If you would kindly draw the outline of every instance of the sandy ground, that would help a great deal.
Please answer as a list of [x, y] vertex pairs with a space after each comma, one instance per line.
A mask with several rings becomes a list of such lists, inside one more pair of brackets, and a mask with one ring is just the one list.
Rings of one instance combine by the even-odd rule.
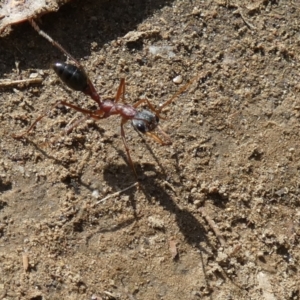
[[[194, 78], [192, 84], [167, 107], [161, 125], [174, 142], [169, 146], [161, 146], [151, 139], [142, 137], [128, 123], [125, 127], [127, 140], [139, 178], [141, 189], [133, 188], [99, 203], [101, 199], [125, 188], [135, 182], [120, 135], [120, 118], [116, 116], [104, 120], [83, 122], [68, 135], [64, 135], [64, 128], [81, 117], [80, 113], [62, 106], [51, 110], [51, 105], [61, 99], [89, 109], [98, 108], [93, 101], [81, 93], [68, 90], [49, 67], [51, 63], [65, 60], [64, 55], [36, 33], [28, 23], [16, 25], [10, 34], [0, 40], [0, 79], [15, 80], [42, 77], [42, 83], [1, 87], [0, 101], [0, 299], [27, 299], [34, 300], [57, 299], [203, 299], [218, 300], [241, 299], [264, 300], [300, 299], [299, 261], [300, 257], [299, 238], [300, 209], [299, 204], [299, 151], [300, 85], [299, 34], [300, 4], [296, 1], [267, 1], [178, 0], [173, 1], [151, 0], [74, 1], [54, 13], [43, 16], [39, 25], [82, 63], [103, 99], [115, 96], [121, 78], [126, 78], [126, 101], [131, 104], [146, 97], [156, 107], [169, 99], [183, 86]], [[24, 140], [14, 140], [11, 135], [23, 132], [44, 111], [50, 112]], [[182, 83], [173, 81], [178, 76], [182, 76]]]

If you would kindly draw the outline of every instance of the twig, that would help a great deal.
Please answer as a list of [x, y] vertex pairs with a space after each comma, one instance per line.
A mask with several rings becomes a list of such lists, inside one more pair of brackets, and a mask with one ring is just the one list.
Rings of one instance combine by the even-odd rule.
[[23, 268], [26, 273], [29, 269], [29, 257], [27, 253], [25, 252], [22, 253], [22, 258]]
[[4, 80], [0, 81], [0, 88], [3, 87], [8, 87], [17, 85], [22, 84], [37, 84], [42, 82], [43, 80], [43, 78], [28, 78], [30, 79], [14, 80]]
[[243, 13], [242, 14], [242, 10], [240, 6], [234, 3], [230, 3], [230, 0], [226, 0], [224, 4], [224, 1], [223, 3], [219, 3], [219, 5], [222, 5], [228, 7], [226, 8], [232, 7], [237, 9], [232, 13], [235, 14], [239, 14], [244, 22], [250, 29], [254, 30], [258, 29], [256, 27], [246, 20], [246, 19]]
[[99, 204], [107, 200], [108, 199], [113, 197], [116, 196], [120, 195], [121, 193], [132, 188], [136, 186], [139, 186], [139, 183], [137, 182], [124, 189], [110, 195], [109, 195], [106, 197], [96, 202], [96, 204]]
[[207, 222], [211, 228], [214, 232], [219, 241], [222, 246], [225, 246], [225, 240], [222, 236], [221, 233], [218, 228], [216, 224], [210, 217], [206, 212], [205, 208], [203, 207], [198, 209], [202, 216]]
[[103, 291], [103, 293], [110, 297], [114, 299], [117, 299], [117, 296], [114, 294], [107, 291]]
[[249, 22], [248, 22], [244, 16], [240, 7], [238, 5], [237, 8], [233, 13], [234, 14], [238, 14], [240, 15], [242, 19], [249, 28], [253, 30], [256, 30], [257, 28]]

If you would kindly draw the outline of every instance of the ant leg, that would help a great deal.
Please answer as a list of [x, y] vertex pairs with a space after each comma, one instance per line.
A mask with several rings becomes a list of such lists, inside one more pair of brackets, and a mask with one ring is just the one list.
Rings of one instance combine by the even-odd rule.
[[[35, 126], [39, 121], [47, 115], [47, 112], [44, 112], [43, 114], [38, 117], [24, 133], [20, 134], [12, 134], [13, 138], [18, 139], [23, 137], [28, 134], [29, 134], [29, 133]], [[60, 104], [60, 100], [59, 102], [57, 102], [49, 109], [51, 110], [58, 106]]]
[[148, 103], [147, 104], [150, 110], [152, 110], [157, 116], [161, 118], [159, 114], [160, 114], [160, 110], [155, 109], [155, 108], [150, 102], [148, 99], [141, 99], [132, 105], [134, 106], [132, 107], [136, 108], [144, 103]]
[[[68, 126], [64, 129], [65, 133], [65, 134], [69, 134], [75, 128], [80, 124], [90, 118], [92, 118], [98, 120], [105, 118], [105, 116], [104, 115], [100, 115], [98, 114], [99, 110], [94, 110], [96, 111], [91, 111], [90, 113], [86, 113], [85, 116], [84, 116], [75, 122], [75, 123], [67, 125]], [[70, 107], [71, 107], [70, 105], [67, 106]], [[74, 108], [74, 106], [73, 105], [72, 108]]]
[[12, 134], [12, 137], [15, 139], [20, 139], [24, 137], [25, 135], [29, 134], [29, 133], [34, 127], [42, 118], [46, 116], [46, 114], [42, 114], [44, 115], [39, 116], [34, 122], [24, 133], [18, 134]]
[[158, 143], [162, 145], [166, 145], [166, 143], [159, 137], [154, 133], [152, 132], [145, 132], [145, 136], [146, 135], [153, 139]]
[[167, 142], [164, 141], [158, 136], [154, 133], [152, 132], [145, 132], [146, 135], [153, 139], [158, 143], [164, 146], [167, 145], [171, 145], [172, 143], [170, 136], [163, 130], [162, 130], [160, 126], [157, 126], [157, 128], [162, 135], [164, 136], [167, 141]]
[[173, 101], [182, 93], [196, 80], [200, 78], [199, 74], [198, 76], [197, 74], [196, 76], [182, 87], [174, 94], [171, 98], [161, 105], [158, 111], [160, 113], [164, 107], [165, 107], [171, 103]]
[[[67, 102], [63, 101], [59, 101], [55, 103], [55, 104], [51, 106], [50, 110], [51, 110], [60, 105], [63, 105], [71, 108], [88, 116], [89, 117], [96, 119], [100, 119], [103, 118], [102, 114], [103, 114], [101, 110], [97, 110], [93, 111], [79, 107]], [[46, 116], [48, 112], [44, 112], [43, 114], [38, 117], [24, 133], [17, 135], [13, 134], [13, 138], [17, 138], [15, 139], [21, 138], [28, 134], [35, 126], [40, 120]], [[76, 126], [72, 127], [71, 129], [72, 129], [77, 126], [80, 123], [76, 122]]]
[[148, 103], [147, 104], [152, 111], [159, 117], [162, 119], [163, 119], [160, 115], [161, 112], [163, 108], [170, 104], [173, 101], [190, 86], [195, 80], [199, 78], [199, 75], [197, 75], [190, 81], [182, 87], [168, 100], [159, 107], [159, 109], [155, 109], [153, 105], [146, 99], [142, 99], [137, 102], [133, 105], [135, 108], [144, 103]]
[[125, 79], [123, 78], [121, 78], [120, 82], [115, 98], [115, 102], [118, 102], [122, 94], [122, 102], [125, 103], [125, 98], [124, 100], [125, 92]]
[[74, 128], [75, 128], [80, 124], [90, 118], [90, 116], [88, 115], [86, 115], [84, 116], [76, 121], [77, 122], [73, 122], [74, 120], [71, 121], [64, 129], [65, 134], [68, 134], [72, 132]]
[[41, 30], [37, 24], [33, 19], [29, 19], [29, 21], [32, 26], [38, 33], [40, 35], [46, 39], [48, 41], [54, 46], [57, 48], [63, 53], [70, 59], [74, 61], [77, 67], [82, 68], [81, 64], [69, 53], [57, 42], [54, 40], [47, 34], [42, 30]]
[[59, 104], [69, 107], [88, 116], [98, 120], [104, 118], [104, 114], [102, 110], [101, 109], [95, 110], [91, 110], [82, 108], [73, 104], [69, 103], [65, 101], [59, 101]]
[[124, 126], [123, 126], [127, 121], [126, 119], [122, 118], [121, 123], [121, 135], [122, 139], [127, 155], [129, 163], [133, 171], [137, 181], [138, 183], [138, 178], [137, 173], [132, 160], [131, 157], [129, 148], [128, 148], [125, 136]]

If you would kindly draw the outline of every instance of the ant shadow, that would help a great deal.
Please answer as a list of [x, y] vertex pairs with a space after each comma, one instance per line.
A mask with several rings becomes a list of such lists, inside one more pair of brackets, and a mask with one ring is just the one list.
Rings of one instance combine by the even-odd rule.
[[[154, 164], [147, 163], [143, 165], [143, 170], [137, 162], [135, 166], [138, 174], [143, 173], [140, 184], [140, 188], [149, 202], [151, 204], [152, 198], [156, 199], [163, 208], [176, 215], [176, 221], [180, 230], [188, 243], [199, 248], [198, 249], [207, 253], [207, 251], [200, 246], [200, 243], [204, 242], [212, 249], [214, 248], [209, 242], [206, 236], [207, 232], [206, 231], [197, 218], [196, 218], [187, 210], [179, 208], [177, 204], [173, 200], [171, 195], [167, 191], [159, 182], [165, 182], [166, 174], [159, 160], [155, 155], [147, 141], [145, 141], [144, 145], [149, 150], [155, 161], [158, 164], [160, 171], [156, 169]], [[128, 186], [130, 180], [126, 178], [116, 183], [115, 170], [118, 170], [118, 174], [128, 174], [130, 170], [130, 175], [134, 181], [135, 179], [129, 166], [126, 154], [121, 149], [116, 149], [119, 156], [123, 158], [124, 164], [121, 165], [109, 164], [105, 166], [103, 175], [106, 182], [113, 188], [118, 189]], [[80, 193], [80, 187], [83, 187], [91, 192], [94, 190], [81, 179], [81, 173], [76, 175], [76, 178], [70, 178], [63, 182], [77, 193]], [[45, 157], [53, 161], [53, 163], [59, 165], [67, 167], [64, 162], [47, 153], [47, 150], [42, 149], [39, 145], [28, 138], [24, 138], [21, 142], [30, 144]], [[134, 199], [134, 194], [131, 189], [124, 192], [129, 198], [134, 211], [135, 218], [138, 219], [137, 215], [135, 214], [136, 206]], [[150, 174], [154, 175], [145, 175], [145, 173]]]
[[[134, 163], [137, 172], [140, 180], [140, 188], [150, 204], [153, 198], [157, 200], [162, 207], [176, 216], [176, 221], [179, 228], [188, 243], [207, 254], [212, 254], [199, 245], [204, 242], [215, 253], [214, 246], [210, 244], [208, 239], [206, 238], [207, 232], [203, 226], [196, 217], [187, 210], [179, 207], [173, 200], [171, 195], [167, 191], [160, 183], [166, 181], [167, 176], [159, 159], [155, 154], [146, 139], [138, 132], [142, 139], [144, 145], [154, 159], [155, 164], [150, 163], [144, 164], [142, 169], [140, 163]], [[105, 181], [114, 189], [119, 190], [127, 187], [135, 178], [129, 164], [127, 155], [124, 151], [111, 145], [123, 160], [124, 164], [120, 165], [112, 164], [108, 164], [105, 166], [103, 176]], [[134, 216], [135, 220], [139, 219], [136, 213], [136, 204], [134, 198], [134, 193], [132, 189], [130, 189], [121, 193], [127, 195], [134, 211]], [[120, 174], [125, 174], [122, 177], [122, 181], [116, 179], [115, 169]], [[79, 183], [86, 188], [92, 190], [86, 184], [79, 179]], [[159, 167], [159, 172], [155, 166], [156, 163]], [[128, 176], [132, 177], [132, 180], [127, 178]], [[178, 164], [176, 168], [178, 170]]]
[[[142, 168], [153, 175], [143, 175], [144, 179], [140, 184], [140, 189], [147, 199], [150, 206], [154, 199], [166, 210], [175, 216], [176, 223], [186, 242], [197, 249], [199, 253], [200, 263], [207, 287], [211, 286], [210, 285], [205, 266], [206, 264], [203, 255], [204, 253], [210, 257], [215, 257], [217, 250], [209, 241], [207, 237], [208, 232], [204, 227], [199, 220], [200, 218], [204, 223], [204, 219], [199, 215], [199, 219], [186, 209], [180, 208], [172, 198], [172, 192], [168, 192], [165, 187], [160, 184], [160, 182], [164, 182], [166, 178], [164, 172], [158, 172], [153, 164], [146, 164]], [[115, 178], [111, 172], [111, 169], [118, 169], [118, 172], [124, 174], [128, 173], [128, 165], [117, 166], [111, 164], [106, 167], [104, 171], [104, 178], [110, 186], [116, 186], [116, 182]], [[124, 192], [129, 198], [134, 211], [134, 221], [139, 220], [135, 213], [136, 205], [134, 198], [134, 193], [132, 189]], [[138, 174], [141, 172], [140, 167], [135, 166]], [[130, 224], [121, 224], [120, 228]], [[126, 160], [126, 156], [123, 152], [123, 159]], [[177, 257], [174, 261], [178, 261]], [[201, 245], [206, 245], [205, 248]], [[129, 222], [132, 223], [133, 219]], [[210, 299], [212, 299], [210, 294]]]
[[[207, 250], [206, 250], [199, 245], [204, 242], [210, 249], [215, 248], [211, 245], [206, 237], [207, 231], [195, 216], [187, 210], [179, 207], [172, 198], [171, 194], [172, 192], [168, 193], [166, 187], [161, 185], [160, 182], [165, 182], [165, 176], [164, 172], [158, 172], [153, 164], [146, 164], [142, 167], [147, 174], [154, 174], [152, 175], [143, 175], [143, 179], [140, 183], [140, 189], [148, 200], [149, 204], [155, 199], [166, 210], [175, 215], [177, 224], [186, 241], [200, 250], [208, 254]], [[117, 168], [119, 174], [128, 174], [128, 165], [126, 164], [117, 166], [113, 164], [108, 164], [104, 170], [104, 179], [111, 187], [116, 187], [116, 180], [114, 174], [110, 171]], [[134, 193], [131, 188], [130, 190], [124, 192], [129, 198], [134, 211], [136, 208], [136, 204], [134, 198]], [[136, 165], [138, 174], [142, 172], [140, 166]], [[123, 159], [126, 160], [126, 156], [123, 152]], [[118, 181], [118, 189], [120, 187]]]
[[[206, 275], [205, 264], [203, 254], [204, 253], [210, 257], [214, 257], [217, 251], [207, 238], [208, 233], [202, 224], [204, 220], [201, 215], [197, 218], [190, 212], [186, 209], [179, 207], [173, 199], [171, 190], [167, 189], [161, 183], [165, 181], [166, 175], [158, 159], [153, 152], [147, 142], [145, 142], [146, 147], [148, 148], [162, 171], [158, 171], [154, 164], [143, 164], [143, 170], [139, 164], [135, 164], [138, 175], [143, 172], [143, 177], [140, 183], [140, 191], [144, 194], [150, 206], [154, 199], [166, 210], [175, 216], [176, 223], [186, 242], [192, 246], [198, 249], [202, 268], [207, 285], [209, 287], [209, 280]], [[121, 150], [117, 150], [119, 154], [123, 159], [125, 163], [121, 165], [109, 164], [105, 166], [103, 175], [106, 182], [114, 189], [118, 190], [122, 188], [128, 187], [128, 182], [130, 179], [123, 177], [122, 181], [116, 182], [116, 177], [115, 170], [120, 174], [126, 175], [130, 172], [130, 176], [135, 179], [129, 167], [126, 154]], [[136, 203], [133, 190], [132, 188], [121, 193], [128, 196], [130, 202], [133, 209], [133, 217], [113, 227], [99, 230], [97, 228], [97, 233], [114, 232], [126, 227], [139, 220], [139, 217], [136, 212]], [[81, 180], [81, 176], [79, 173], [76, 178], [70, 179], [64, 182], [67, 186], [75, 191], [75, 193], [80, 193], [82, 187], [92, 192], [94, 190], [88, 184]], [[25, 139], [25, 142], [30, 144], [47, 158], [53, 160], [54, 164], [64, 165], [63, 162], [50, 155], [29, 139]], [[79, 217], [74, 219], [73, 225], [76, 231], [82, 230], [82, 223]], [[205, 243], [206, 247], [202, 247]]]

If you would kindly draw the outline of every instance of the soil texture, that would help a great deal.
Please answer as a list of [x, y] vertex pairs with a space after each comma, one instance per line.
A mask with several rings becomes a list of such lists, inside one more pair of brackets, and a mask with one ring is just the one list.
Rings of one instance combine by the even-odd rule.
[[[11, 33], [0, 39], [0, 299], [44, 300], [49, 299], [114, 299], [213, 300], [238, 299], [267, 300], [300, 300], [300, 277], [298, 272], [300, 256], [299, 238], [300, 230], [300, 150], [299, 143], [300, 101], [300, 50], [300, 4], [296, 1], [254, 0], [250, 1], [200, 0], [104, 0], [74, 0], [61, 7], [58, 12], [44, 15], [38, 22], [39, 26], [76, 58], [84, 67], [102, 99], [114, 99], [121, 79], [126, 79], [125, 102], [132, 105], [141, 99], [148, 99], [155, 108], [175, 96], [174, 101], [164, 108], [160, 124], [172, 141], [172, 145], [163, 146], [148, 137], [138, 134], [128, 121], [125, 126], [126, 140], [141, 184], [120, 192], [136, 182], [121, 137], [119, 115], [100, 120], [87, 119], [81, 122], [67, 135], [65, 129], [82, 118], [82, 113], [61, 105], [53, 108], [57, 101], [66, 101], [89, 110], [97, 110], [97, 103], [82, 93], [70, 90], [58, 78], [50, 66], [56, 61], [66, 61], [66, 57], [32, 28], [28, 22], [13, 26]], [[43, 113], [47, 114], [28, 135], [21, 139], [12, 137], [23, 132]], [[158, 136], [165, 140], [166, 136], [158, 131]]]

